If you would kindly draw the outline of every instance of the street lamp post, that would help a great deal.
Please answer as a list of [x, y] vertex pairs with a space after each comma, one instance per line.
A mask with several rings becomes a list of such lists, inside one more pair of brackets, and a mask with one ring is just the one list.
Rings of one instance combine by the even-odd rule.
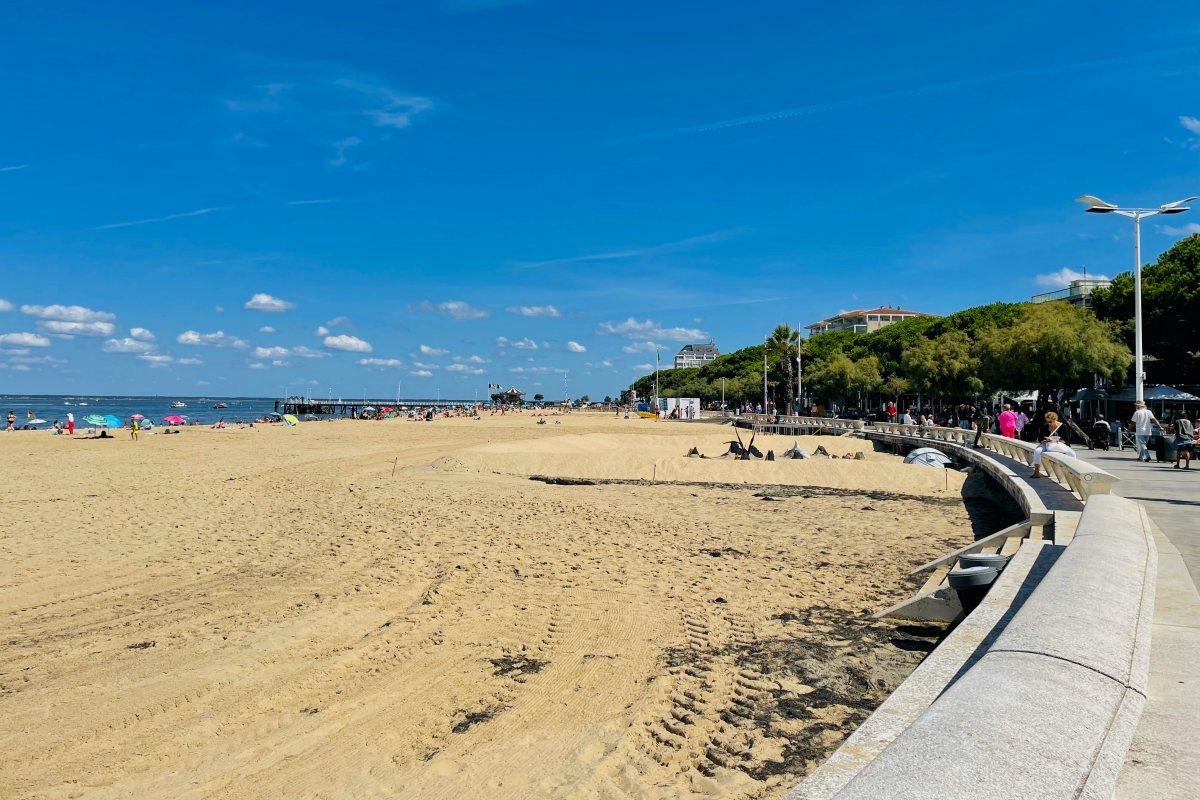
[[796, 398], [797, 402], [796, 415], [802, 414], [803, 404], [802, 381], [802, 339], [800, 334], [801, 328], [798, 324], [797, 331], [797, 387]]
[[1154, 208], [1121, 208], [1089, 194], [1077, 198], [1077, 202], [1085, 204], [1087, 213], [1112, 213], [1132, 219], [1134, 223], [1134, 265], [1135, 287], [1135, 398], [1139, 403], [1144, 401], [1143, 338], [1142, 305], [1142, 263], [1140, 249], [1140, 221], [1144, 218], [1162, 214], [1179, 214], [1191, 209], [1185, 205], [1198, 197], [1190, 197]]

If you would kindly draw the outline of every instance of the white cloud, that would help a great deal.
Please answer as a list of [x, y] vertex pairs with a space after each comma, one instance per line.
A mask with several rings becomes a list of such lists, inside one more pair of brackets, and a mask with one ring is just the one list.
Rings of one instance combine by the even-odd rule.
[[149, 362], [153, 366], [164, 366], [172, 362], [173, 358], [171, 356], [163, 354], [144, 353], [138, 356], [139, 359]]
[[641, 342], [635, 342], [621, 347], [622, 352], [630, 354], [635, 354], [639, 352], [654, 352], [660, 346], [651, 341], [645, 341]]
[[558, 318], [562, 316], [561, 312], [553, 305], [544, 305], [540, 306], [511, 306], [506, 308], [506, 311], [526, 317], [547, 317]]
[[431, 377], [433, 373], [427, 370], [420, 369], [418, 370], [413, 370], [408, 373], [410, 376], [426, 378]]
[[39, 320], [37, 324], [40, 329], [63, 336], [112, 336], [115, 331], [115, 325], [110, 322], [97, 321], [91, 322], [84, 322], [53, 320]]
[[9, 363], [34, 364], [46, 364], [56, 365], [68, 363], [66, 359], [62, 359], [47, 355], [42, 356], [15, 356], [9, 359]]
[[474, 364], [479, 364], [488, 363], [488, 360], [476, 354], [473, 354], [466, 359], [466, 360]]
[[709, 338], [708, 334], [702, 330], [694, 328], [674, 327], [664, 327], [659, 323], [649, 320], [639, 321], [632, 317], [620, 322], [603, 322], [596, 329], [596, 334], [607, 335], [619, 335], [634, 339], [646, 337], [664, 339], [675, 341], [704, 340]]
[[14, 309], [14, 305], [9, 301], [0, 297], [0, 312], [9, 312]]
[[214, 312], [219, 314], [223, 313], [224, 309], [223, 306], [217, 305], [215, 306], [214, 307]]
[[244, 305], [244, 309], [271, 312], [282, 312], [296, 307], [295, 303], [278, 298], [266, 293], [255, 293]]
[[22, 347], [48, 347], [51, 341], [46, 337], [39, 334], [27, 332], [15, 332], [0, 334], [0, 344]]
[[348, 160], [348, 152], [361, 144], [363, 140], [359, 137], [355, 136], [347, 136], [333, 143], [334, 155], [330, 160], [329, 164], [336, 167], [345, 165]]
[[322, 351], [312, 349], [305, 346], [296, 346], [291, 349], [290, 356], [311, 359], [329, 357], [330, 354]]
[[370, 353], [374, 350], [369, 343], [357, 337], [343, 334], [344, 335], [326, 336], [323, 341], [324, 346], [333, 349], [354, 352]]
[[587, 352], [587, 347], [575, 341], [568, 341], [566, 347], [570, 352], [579, 353]]
[[606, 367], [612, 367], [613, 365], [612, 360], [606, 358], [601, 361], [601, 366]]
[[188, 357], [189, 358], [182, 358], [178, 359], [176, 363], [183, 365], [199, 365], [204, 363], [201, 359]]
[[281, 346], [263, 347], [255, 347], [253, 354], [254, 358], [261, 360], [265, 359], [285, 357], [289, 355], [290, 351], [286, 348]]
[[519, 340], [509, 340], [507, 345], [517, 349], [521, 349], [534, 350], [538, 349], [538, 344], [534, 341], [526, 337]]
[[654, 365], [646, 363], [633, 365], [633, 369], [638, 371], [645, 372], [649, 372], [654, 370]]
[[271, 365], [275, 367], [285, 367], [290, 366], [290, 362], [284, 360], [276, 359], [271, 361]]
[[1108, 276], [1096, 274], [1085, 273], [1065, 267], [1055, 272], [1035, 276], [1034, 281], [1039, 286], [1050, 289], [1060, 289], [1067, 288], [1072, 281], [1088, 278], [1108, 280]]
[[421, 354], [428, 356], [443, 356], [448, 354], [448, 350], [432, 347], [422, 343], [419, 347]]
[[267, 365], [259, 362], [249, 363], [248, 368], [250, 369], [257, 370], [261, 370], [268, 369]]
[[142, 327], [134, 327], [130, 329], [129, 334], [131, 338], [146, 342], [151, 342], [155, 341], [156, 337], [149, 329]]
[[426, 363], [418, 361], [414, 361], [412, 366], [422, 369], [427, 369], [431, 370], [440, 369], [440, 365], [434, 364]]
[[429, 313], [438, 313], [459, 321], [485, 318], [491, 315], [487, 309], [473, 307], [461, 300], [451, 300], [435, 304], [428, 301], [423, 301], [416, 306], [417, 310]]
[[358, 360], [357, 364], [364, 366], [391, 367], [399, 367], [403, 364], [398, 359], [390, 358], [364, 358]]
[[155, 349], [154, 344], [129, 337], [119, 339], [107, 339], [102, 346], [102, 350], [106, 352], [121, 353], [149, 353]]
[[0, 369], [10, 369], [14, 371], [28, 372], [32, 370], [28, 365], [22, 364], [15, 364], [11, 365], [4, 363], [0, 363]]
[[320, 337], [323, 336], [328, 336], [330, 333], [330, 329], [324, 325], [320, 325], [316, 330], [316, 335]]
[[259, 327], [258, 332], [264, 334], [271, 334], [276, 333], [276, 329], [274, 327], [267, 325]]
[[179, 335], [176, 340], [181, 345], [211, 346], [222, 348], [229, 347], [243, 349], [249, 346], [245, 341], [237, 337], [226, 334], [221, 330], [211, 333], [200, 333], [194, 330], [187, 330]]
[[1180, 116], [1179, 119], [1181, 125], [1189, 131], [1200, 136], [1200, 118], [1188, 116]]
[[331, 327], [335, 327], [346, 324], [349, 320], [347, 316], [338, 316], [331, 319], [326, 322], [325, 325]]
[[1186, 236], [1194, 234], [1200, 234], [1200, 223], [1190, 222], [1181, 226], [1170, 226], [1168, 225], [1160, 226], [1159, 229], [1163, 234], [1171, 236]]
[[479, 368], [474, 368], [462, 363], [456, 363], [448, 366], [446, 371], [465, 373], [475, 375], [480, 375], [484, 373], [484, 370]]
[[76, 305], [61, 305], [56, 304], [48, 306], [34, 305], [24, 305], [20, 307], [21, 312], [33, 316], [46, 320], [55, 320], [71, 322], [110, 322], [116, 320], [116, 315], [110, 312], [98, 311]]
[[219, 211], [225, 210], [229, 207], [207, 207], [184, 212], [174, 213], [158, 217], [146, 218], [136, 220], [105, 224], [93, 227], [92, 230], [105, 230], [142, 225], [178, 219], [202, 216]]

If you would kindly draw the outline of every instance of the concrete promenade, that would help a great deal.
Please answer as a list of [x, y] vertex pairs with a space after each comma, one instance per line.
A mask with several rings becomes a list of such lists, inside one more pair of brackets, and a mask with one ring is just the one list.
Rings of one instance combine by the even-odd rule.
[[1200, 593], [1197, 588], [1200, 577], [1200, 467], [1187, 471], [1173, 469], [1170, 464], [1136, 462], [1131, 451], [1080, 451], [1081, 457], [1121, 478], [1114, 492], [1142, 503], [1160, 532], [1155, 533], [1159, 557], [1152, 639], [1148, 698], [1117, 786], [1117, 800], [1148, 798], [1171, 800], [1200, 797], [1200, 701]]

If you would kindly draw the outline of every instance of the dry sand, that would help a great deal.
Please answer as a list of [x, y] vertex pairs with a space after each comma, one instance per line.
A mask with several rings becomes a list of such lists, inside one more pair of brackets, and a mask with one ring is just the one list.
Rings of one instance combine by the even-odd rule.
[[[867, 450], [867, 461], [728, 462], [682, 458], [689, 446], [719, 454], [731, 429], [577, 413], [539, 427], [526, 415], [465, 420], [315, 423], [90, 442], [30, 433], [1, 434], [0, 616], [5, 641], [0, 666], [0, 797], [10, 798], [578, 798], [779, 797], [830, 751], [917, 664], [937, 633], [870, 623], [866, 616], [911, 591], [908, 569], [972, 538], [959, 474], [908, 466], [849, 438], [801, 439], [808, 450], [823, 442], [833, 453]], [[551, 485], [527, 479], [530, 473], [610, 479], [596, 485]], [[758, 446], [782, 451], [793, 441], [759, 437]]]

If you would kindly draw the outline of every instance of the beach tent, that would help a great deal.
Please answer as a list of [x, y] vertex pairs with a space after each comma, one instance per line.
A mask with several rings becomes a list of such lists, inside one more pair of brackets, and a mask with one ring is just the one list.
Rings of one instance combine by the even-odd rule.
[[952, 459], [942, 452], [934, 448], [927, 447], [914, 449], [904, 459], [904, 464], [916, 464], [920, 465], [940, 468], [944, 468], [952, 463]]

